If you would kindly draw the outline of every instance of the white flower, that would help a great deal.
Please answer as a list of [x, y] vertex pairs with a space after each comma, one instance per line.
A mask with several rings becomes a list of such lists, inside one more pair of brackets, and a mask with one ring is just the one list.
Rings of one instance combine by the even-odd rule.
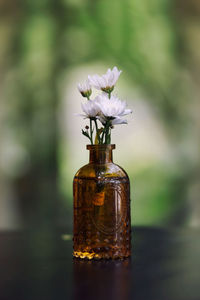
[[81, 84], [80, 82], [77, 86], [79, 91], [82, 92], [86, 92], [90, 90], [91, 88], [91, 84], [90, 86], [89, 80], [86, 80], [85, 82]]
[[84, 113], [85, 114], [78, 114], [78, 115], [83, 117], [86, 118], [96, 118], [100, 111], [99, 105], [97, 105], [96, 101], [92, 100], [88, 100], [90, 101], [85, 102], [87, 103], [81, 104], [82, 109]]
[[122, 71], [119, 71], [116, 66], [112, 69], [113, 70], [109, 69], [107, 70], [106, 74], [105, 74], [101, 76], [97, 75], [98, 74], [91, 76], [89, 74], [88, 79], [89, 81], [91, 85], [92, 85], [97, 89], [104, 91], [108, 93], [111, 93]]
[[106, 96], [104, 95], [100, 95], [95, 98], [94, 102], [96, 102], [96, 105], [99, 106], [100, 113], [99, 114], [98, 118], [104, 125], [106, 122], [106, 120], [112, 120], [112, 125], [121, 124], [125, 124], [128, 122], [127, 121], [122, 119], [121, 117], [122, 117], [131, 113], [132, 113], [131, 109], [127, 109], [126, 106], [126, 102], [124, 101], [119, 100], [117, 97], [113, 96], [112, 95], [110, 99]]
[[91, 87], [89, 80], [86, 80], [85, 82], [81, 84], [80, 82], [77, 86], [77, 87], [79, 91], [82, 95], [84, 97], [85, 97], [89, 98], [92, 92]]

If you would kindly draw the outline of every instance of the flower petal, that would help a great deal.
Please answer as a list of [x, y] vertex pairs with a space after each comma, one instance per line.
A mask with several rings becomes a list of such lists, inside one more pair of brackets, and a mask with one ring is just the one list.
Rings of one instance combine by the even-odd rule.
[[130, 109], [125, 109], [121, 115], [122, 116], [127, 115], [132, 113], [132, 110]]
[[125, 124], [127, 124], [127, 120], [119, 118], [114, 118], [116, 119], [112, 120], [112, 125]]

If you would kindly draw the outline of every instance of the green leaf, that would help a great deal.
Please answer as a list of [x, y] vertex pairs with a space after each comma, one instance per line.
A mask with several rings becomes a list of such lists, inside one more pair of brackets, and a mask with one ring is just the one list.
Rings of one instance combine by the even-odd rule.
[[89, 138], [90, 140], [89, 134], [87, 132], [82, 129], [82, 134]]

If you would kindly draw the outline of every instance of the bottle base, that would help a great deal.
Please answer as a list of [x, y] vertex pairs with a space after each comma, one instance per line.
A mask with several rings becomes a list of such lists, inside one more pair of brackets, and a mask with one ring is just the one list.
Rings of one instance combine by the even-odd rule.
[[117, 253], [112, 254], [106, 253], [100, 253], [90, 252], [74, 251], [73, 254], [74, 257], [77, 258], [81, 259], [90, 260], [95, 259], [93, 260], [108, 259], [125, 259], [131, 256], [130, 253], [121, 254]]

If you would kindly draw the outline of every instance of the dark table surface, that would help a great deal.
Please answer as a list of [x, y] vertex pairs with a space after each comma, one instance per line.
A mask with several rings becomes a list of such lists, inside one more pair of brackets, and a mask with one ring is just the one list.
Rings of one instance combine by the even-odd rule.
[[107, 299], [125, 300], [129, 299], [162, 300], [167, 299], [171, 300], [200, 299], [200, 231], [187, 229], [133, 228], [133, 246], [131, 259], [111, 261], [89, 261], [73, 259], [71, 236], [65, 232], [45, 231], [35, 232], [0, 232], [0, 299], [4, 300], [9, 299], [31, 300], [72, 299], [76, 300]]

